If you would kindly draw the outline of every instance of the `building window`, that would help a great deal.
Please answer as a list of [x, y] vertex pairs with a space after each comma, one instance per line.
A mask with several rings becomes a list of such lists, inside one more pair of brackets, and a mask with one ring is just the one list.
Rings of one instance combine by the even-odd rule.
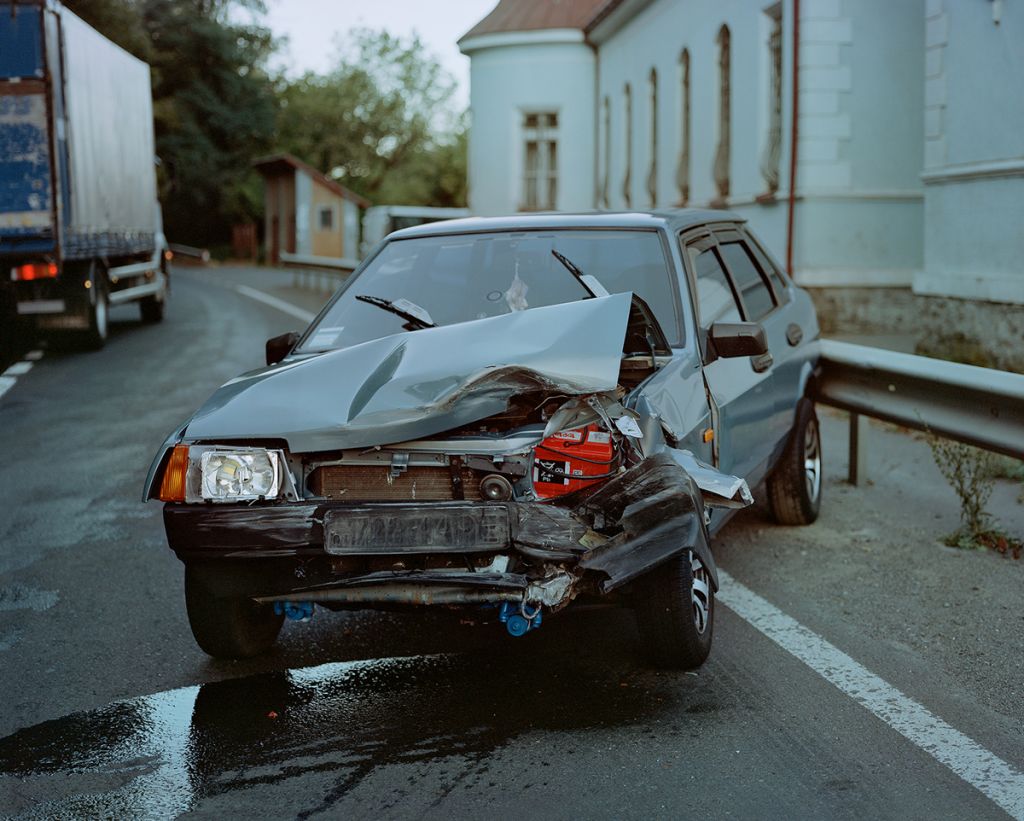
[[334, 210], [333, 206], [327, 205], [321, 205], [318, 210], [318, 224], [320, 230], [329, 231], [334, 229]]
[[647, 179], [647, 189], [649, 197], [650, 207], [655, 207], [657, 203], [657, 163], [658, 141], [658, 111], [657, 76], [656, 69], [652, 68], [649, 77], [650, 133], [650, 164]]
[[679, 193], [679, 205], [686, 205], [690, 196], [690, 175], [691, 127], [690, 120], [691, 98], [690, 57], [688, 49], [683, 49], [680, 58], [681, 114], [680, 132], [681, 136], [681, 144], [679, 158], [676, 173], [676, 182]]
[[600, 204], [606, 209], [610, 207], [611, 148], [611, 105], [610, 98], [606, 96], [603, 102], [603, 139], [604, 143], [603, 176], [599, 200]]
[[760, 170], [765, 181], [768, 193], [773, 194], [779, 190], [782, 131], [782, 10], [780, 2], [765, 10], [768, 24], [767, 52], [768, 60], [768, 105], [767, 132], [760, 162]]
[[557, 148], [558, 114], [554, 112], [533, 112], [524, 114], [523, 129], [524, 151], [524, 165], [522, 210], [555, 210], [557, 200]]
[[730, 71], [731, 70], [730, 33], [728, 26], [724, 25], [720, 28], [717, 38], [719, 53], [718, 137], [713, 169], [713, 174], [718, 196], [716, 204], [724, 204], [730, 193], [731, 107]]
[[632, 163], [632, 99], [631, 86], [627, 83], [624, 90], [625, 162], [625, 171], [622, 190], [624, 204], [627, 208], [631, 207]]

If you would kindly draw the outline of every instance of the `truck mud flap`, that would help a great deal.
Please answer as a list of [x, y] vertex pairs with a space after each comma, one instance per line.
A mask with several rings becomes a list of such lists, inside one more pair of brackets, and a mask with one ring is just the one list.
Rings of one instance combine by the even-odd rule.
[[605, 578], [596, 585], [601, 593], [608, 593], [643, 575], [668, 560], [688, 550], [694, 551], [708, 569], [715, 591], [719, 585], [717, 569], [710, 547], [704, 519], [704, 504], [701, 491], [691, 476], [665, 451], [650, 457], [604, 486], [588, 498], [578, 511], [581, 516], [592, 519], [598, 528], [619, 524], [621, 531], [607, 542], [591, 551], [578, 565], [582, 570], [602, 574]]

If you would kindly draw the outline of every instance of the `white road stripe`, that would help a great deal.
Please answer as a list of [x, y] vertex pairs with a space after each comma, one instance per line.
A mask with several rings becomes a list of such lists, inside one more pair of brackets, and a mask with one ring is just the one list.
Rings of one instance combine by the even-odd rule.
[[24, 355], [24, 359], [28, 361], [37, 361], [43, 358], [43, 352], [40, 350], [33, 350]]
[[261, 302], [308, 323], [314, 319], [315, 314], [309, 312], [295, 306], [285, 301], [260, 291], [244, 285], [234, 285], [236, 291], [248, 297]]
[[13, 377], [0, 376], [0, 397], [2, 397], [9, 389], [13, 387], [17, 380]]
[[33, 367], [33, 363], [29, 361], [21, 361], [13, 364], [4, 371], [2, 375], [6, 377], [20, 376], [30, 371]]
[[720, 570], [721, 588], [718, 594], [719, 600], [762, 633], [801, 661], [905, 737], [980, 791], [1018, 821], [1024, 821], [1024, 774], [945, 722], [834, 646]]

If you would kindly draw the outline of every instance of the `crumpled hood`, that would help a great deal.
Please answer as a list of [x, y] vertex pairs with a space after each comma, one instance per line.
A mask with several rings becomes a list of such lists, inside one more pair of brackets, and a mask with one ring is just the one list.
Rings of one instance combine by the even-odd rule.
[[393, 335], [346, 348], [253, 371], [221, 386], [190, 420], [185, 431], [185, 440], [285, 439], [293, 453], [383, 445], [431, 436], [503, 412], [512, 396], [537, 389], [576, 395], [611, 391], [616, 388], [631, 299], [628, 293], [533, 309], [465, 323]]

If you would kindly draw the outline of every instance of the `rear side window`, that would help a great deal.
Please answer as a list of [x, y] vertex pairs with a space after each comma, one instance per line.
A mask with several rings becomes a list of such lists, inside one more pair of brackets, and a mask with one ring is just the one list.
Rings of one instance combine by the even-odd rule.
[[757, 321], [771, 311], [775, 304], [767, 284], [754, 260], [743, 242], [726, 242], [719, 245], [722, 256], [732, 275], [746, 310], [748, 321]]
[[750, 250], [756, 260], [763, 271], [768, 274], [772, 283], [777, 298], [780, 304], [784, 303], [787, 299], [786, 284], [779, 271], [759, 246], [756, 241], [752, 242], [748, 242], [746, 247]]
[[699, 247], [691, 245], [687, 248], [695, 278], [697, 297], [697, 310], [701, 328], [707, 330], [715, 321], [737, 322], [741, 319], [739, 310], [727, 277], [713, 248], [701, 251]]

